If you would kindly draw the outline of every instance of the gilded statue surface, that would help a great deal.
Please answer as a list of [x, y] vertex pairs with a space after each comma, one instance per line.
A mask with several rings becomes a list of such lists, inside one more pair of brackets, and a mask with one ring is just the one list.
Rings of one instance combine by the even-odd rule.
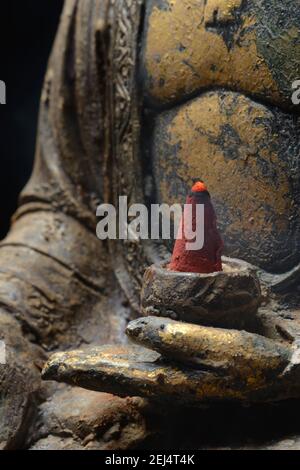
[[[41, 102], [34, 171], [23, 192], [7, 238], [0, 245], [0, 339], [6, 343], [7, 363], [0, 366], [0, 449], [123, 449], [152, 446], [164, 448], [300, 448], [300, 429], [297, 417], [300, 394], [299, 338], [300, 216], [299, 152], [300, 148], [299, 108], [291, 100], [293, 81], [300, 78], [300, 6], [292, 0], [66, 0], [45, 78]], [[173, 276], [162, 268], [173, 250], [171, 241], [97, 240], [97, 206], [104, 202], [115, 203], [120, 195], [127, 195], [129, 203], [183, 203], [193, 177], [200, 175], [205, 179], [213, 199], [225, 245], [224, 273], [213, 277], [212, 283], [180, 273]], [[195, 289], [202, 294], [194, 299]]]

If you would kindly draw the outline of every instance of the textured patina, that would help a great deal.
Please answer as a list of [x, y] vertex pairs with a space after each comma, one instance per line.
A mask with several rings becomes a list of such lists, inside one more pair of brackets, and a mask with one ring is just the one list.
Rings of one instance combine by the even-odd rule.
[[[0, 365], [0, 448], [69, 449], [95, 449], [128, 448], [145, 439], [148, 434], [143, 416], [143, 401], [124, 400], [105, 394], [94, 395], [76, 387], [69, 396], [66, 387], [44, 386], [40, 380], [40, 372], [48, 354], [56, 350], [106, 342], [124, 341], [124, 330], [132, 312], [114, 277], [106, 245], [96, 238], [96, 206], [104, 200], [104, 177], [108, 152], [107, 134], [109, 125], [107, 78], [111, 70], [108, 66], [109, 22], [117, 13], [109, 1], [66, 0], [57, 37], [49, 63], [42, 95], [35, 165], [32, 177], [21, 195], [19, 208], [14, 218], [11, 231], [0, 247], [0, 339], [6, 342], [8, 365]], [[80, 416], [74, 416], [74, 410], [80, 404], [81, 408]]]
[[143, 54], [140, 68], [144, 81], [145, 104], [153, 113], [153, 134], [154, 148], [151, 154], [154, 175], [158, 190], [158, 199], [163, 202], [183, 201], [189, 182], [195, 175], [204, 177], [213, 195], [228, 255], [242, 258], [272, 273], [286, 272], [299, 263], [299, 150], [299, 109], [291, 104], [292, 84], [300, 75], [299, 14], [294, 1], [283, 2], [278, 1], [174, 0], [147, 1], [146, 27], [143, 38]]
[[224, 236], [226, 253], [236, 257], [240, 257], [269, 271], [276, 272], [291, 269], [299, 260], [299, 220], [298, 203], [299, 199], [298, 158], [300, 149], [299, 134], [299, 120], [276, 109], [271, 110], [264, 106], [256, 103], [241, 94], [217, 91], [205, 93], [183, 105], [159, 115], [155, 121], [154, 134], [154, 150], [153, 155], [155, 176], [158, 183], [160, 200], [174, 202], [182, 199], [182, 188], [188, 187], [189, 182], [195, 174], [205, 175], [205, 179], [213, 196], [222, 235]]
[[143, 65], [146, 76], [146, 84], [149, 100], [161, 105], [171, 104], [208, 87], [222, 87], [258, 97], [273, 104], [291, 107], [289, 82], [299, 75], [299, 13], [293, 0], [287, 0], [284, 4], [276, 0], [269, 1], [265, 0], [206, 0], [150, 0], [147, 4], [147, 26], [145, 35]]
[[[23, 192], [10, 235], [0, 246], [0, 339], [7, 342], [8, 366], [0, 366], [0, 448], [69, 449], [122, 449], [147, 443], [154, 430], [159, 448], [200, 448], [205, 441], [207, 446], [245, 447], [254, 434], [256, 446], [287, 448], [299, 446], [298, 403], [281, 401], [299, 396], [299, 217], [299, 109], [291, 104], [291, 83], [300, 76], [299, 37], [300, 8], [295, 0], [144, 0], [67, 0], [49, 64], [42, 96], [35, 168], [31, 180]], [[128, 327], [143, 344], [160, 352], [149, 352], [126, 345], [125, 327], [138, 313], [143, 274], [148, 265], [168, 259], [168, 244], [150, 241], [106, 243], [96, 240], [96, 206], [101, 202], [116, 202], [118, 195], [127, 195], [129, 202], [183, 201], [193, 177], [206, 179], [213, 195], [229, 256], [238, 256], [258, 266], [262, 286], [251, 291], [253, 309], [259, 321], [255, 337], [241, 331], [213, 331], [205, 327], [152, 318]], [[213, 303], [228, 299], [227, 281], [209, 292], [207, 315], [212, 312]], [[49, 353], [56, 353], [44, 371], [44, 377], [93, 390], [40, 381], [40, 372]], [[158, 314], [169, 314], [171, 291], [162, 310]], [[258, 409], [252, 402], [277, 402], [276, 409], [265, 404]], [[245, 402], [249, 408], [233, 407], [228, 401]], [[202, 362], [191, 366], [197, 353]], [[102, 392], [111, 392], [132, 398], [122, 398]], [[187, 355], [181, 354], [185, 344], [189, 347]], [[292, 436], [292, 444], [286, 444], [286, 436]], [[202, 403], [215, 402], [204, 410]], [[250, 298], [248, 289], [240, 298]], [[191, 412], [186, 405], [197, 405]], [[165, 335], [159, 331], [165, 324]], [[226, 361], [220, 364], [222, 353]]]
[[209, 274], [183, 273], [171, 271], [167, 265], [153, 265], [145, 271], [141, 293], [141, 312], [143, 316], [161, 316], [170, 317], [177, 320], [198, 324], [217, 327], [243, 329], [256, 331], [259, 327], [256, 313], [261, 303], [262, 299], [260, 284], [253, 267], [242, 261], [222, 258], [223, 271]]
[[[292, 350], [258, 335], [230, 330], [222, 330], [197, 326], [154, 317], [137, 320], [129, 324], [127, 331], [132, 339], [142, 345], [162, 353], [162, 357], [143, 348], [109, 346], [85, 351], [75, 351], [55, 354], [46, 365], [43, 374], [43, 378], [60, 381], [90, 389], [115, 393], [121, 396], [132, 395], [140, 395], [159, 402], [170, 402], [193, 406], [214, 401], [239, 401], [246, 402], [273, 401], [274, 397], [283, 399], [297, 396], [299, 392], [299, 366], [291, 374], [285, 373], [291, 360]], [[163, 357], [171, 358], [171, 363], [164, 361]]]

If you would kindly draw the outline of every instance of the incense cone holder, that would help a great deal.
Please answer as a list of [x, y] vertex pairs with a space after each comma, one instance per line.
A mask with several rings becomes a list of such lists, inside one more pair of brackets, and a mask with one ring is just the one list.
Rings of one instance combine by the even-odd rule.
[[169, 317], [176, 320], [192, 323], [223, 328], [245, 329], [250, 331], [256, 329], [256, 313], [261, 301], [261, 293], [260, 284], [254, 269], [251, 265], [243, 261], [223, 257], [223, 271], [209, 274], [200, 274], [170, 271], [166, 264], [150, 266], [145, 272], [141, 297], [141, 306], [142, 314], [146, 316], [158, 316]]

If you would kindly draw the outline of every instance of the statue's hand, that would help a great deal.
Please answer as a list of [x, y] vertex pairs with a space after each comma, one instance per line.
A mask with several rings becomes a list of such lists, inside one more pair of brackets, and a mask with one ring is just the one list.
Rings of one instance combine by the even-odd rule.
[[133, 341], [154, 351], [134, 346], [110, 346], [84, 351], [77, 351], [57, 354], [52, 357], [44, 369], [43, 378], [70, 383], [95, 390], [111, 392], [120, 395], [138, 395], [162, 401], [192, 405], [210, 401], [231, 400], [246, 402], [253, 402], [277, 400], [300, 396], [298, 356], [298, 350], [296, 345], [283, 344], [256, 334], [235, 330], [228, 330], [201, 326], [155, 317], [148, 317], [133, 321], [128, 325], [127, 334]]
[[281, 343], [257, 334], [250, 333], [243, 331], [207, 327], [155, 317], [148, 317], [131, 322], [127, 329], [127, 333], [130, 338], [141, 345], [159, 352], [167, 363], [173, 364], [186, 375], [185, 384], [191, 393], [195, 395], [197, 401], [231, 399], [245, 401], [264, 401], [292, 396], [298, 393], [300, 389], [297, 385], [299, 373], [297, 344], [291, 346], [287, 343]]

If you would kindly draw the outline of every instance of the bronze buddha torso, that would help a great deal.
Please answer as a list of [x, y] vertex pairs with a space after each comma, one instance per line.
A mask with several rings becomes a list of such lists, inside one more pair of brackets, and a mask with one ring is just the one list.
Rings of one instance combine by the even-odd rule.
[[[4, 411], [4, 425], [0, 425], [1, 447], [66, 448], [126, 448], [145, 441], [149, 435], [147, 418], [148, 404], [142, 399], [121, 399], [110, 395], [52, 384], [44, 390], [39, 381], [41, 363], [47, 352], [124, 341], [123, 332], [128, 321], [136, 315], [144, 268], [167, 254], [170, 245], [119, 244], [110, 247], [96, 239], [96, 207], [102, 201], [113, 201], [118, 194], [117, 187], [135, 202], [181, 202], [193, 176], [205, 178], [213, 195], [228, 256], [242, 258], [259, 267], [269, 284], [282, 283], [287, 297], [294, 297], [293, 310], [298, 303], [299, 222], [299, 110], [291, 102], [291, 84], [300, 76], [300, 9], [295, 1], [263, 0], [187, 0], [107, 1], [67, 0], [47, 74], [42, 98], [36, 164], [33, 176], [23, 194], [11, 233], [1, 245], [0, 314], [1, 334], [9, 346], [11, 357], [10, 370], [0, 371], [1, 383], [4, 391], [0, 404]], [[226, 416], [236, 413], [238, 433], [233, 432], [240, 447], [246, 444], [252, 412], [224, 406]], [[176, 413], [174, 409], [168, 416], [187, 433], [187, 423], [200, 415], [187, 411]], [[296, 403], [278, 405], [279, 415], [288, 415], [300, 405]], [[257, 423], [273, 412], [267, 407], [254, 409]], [[205, 413], [206, 422], [218, 422], [218, 410], [213, 407]], [[189, 445], [181, 433], [177, 434], [169, 429], [174, 444]], [[299, 434], [299, 430], [287, 423], [282, 435]], [[19, 379], [14, 405], [8, 392], [15, 386]], [[240, 424], [244, 419], [246, 432], [240, 437]], [[214, 444], [219, 445], [225, 430], [220, 426], [220, 436]], [[68, 428], [68, 438], [61, 439], [61, 430]], [[25, 369], [28, 383], [19, 380]], [[284, 306], [287, 318], [290, 314], [287, 302]], [[78, 428], [80, 418], [86, 425]], [[262, 443], [270, 438], [262, 435]], [[165, 419], [158, 418], [161, 427]]]
[[246, 260], [273, 274], [286, 273], [299, 264], [299, 143], [299, 109], [292, 104], [292, 84], [300, 74], [299, 10], [294, 2], [271, 2], [211, 0], [205, 1], [147, 1], [141, 53], [140, 73], [145, 106], [151, 115], [153, 132], [149, 147], [158, 200], [162, 202], [181, 202], [193, 177], [203, 177], [211, 189], [216, 206], [220, 228], [225, 239], [226, 254]]

